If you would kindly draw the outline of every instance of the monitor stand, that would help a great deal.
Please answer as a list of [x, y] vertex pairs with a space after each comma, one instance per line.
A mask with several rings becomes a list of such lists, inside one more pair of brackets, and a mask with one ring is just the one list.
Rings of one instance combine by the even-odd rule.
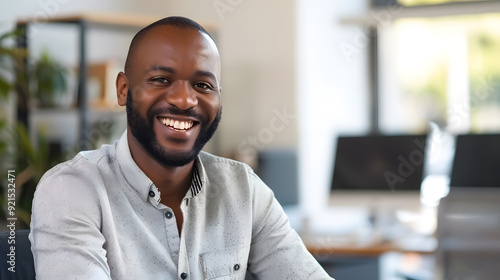
[[381, 242], [395, 240], [410, 232], [409, 226], [405, 224], [405, 217], [416, 217], [421, 214], [423, 208], [421, 202], [420, 195], [420, 191], [377, 191], [355, 190], [333, 190], [330, 196], [329, 205], [330, 211], [340, 211], [346, 215], [357, 212], [361, 210], [365, 212], [364, 223], [359, 225], [361, 227], [368, 226], [360, 237], [360, 242]]

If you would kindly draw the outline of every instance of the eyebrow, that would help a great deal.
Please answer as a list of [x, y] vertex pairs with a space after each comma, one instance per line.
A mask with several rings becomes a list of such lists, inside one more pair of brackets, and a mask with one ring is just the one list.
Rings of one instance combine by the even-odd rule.
[[[168, 72], [172, 74], [176, 74], [177, 72], [174, 68], [166, 66], [159, 65], [155, 65], [150, 67], [147, 69], [147, 72], [156, 71], [161, 71]], [[209, 78], [215, 80], [213, 81], [217, 81], [217, 79], [215, 75], [212, 73], [213, 72], [200, 70], [195, 72], [194, 76], [201, 76]]]
[[159, 65], [154, 65], [150, 67], [149, 67], [146, 72], [157, 71], [161, 71], [168, 72], [174, 74], [178, 72], [173, 68], [165, 66]]
[[217, 78], [216, 77], [212, 72], [199, 70], [195, 72], [195, 76], [201, 76], [209, 78], [215, 80], [213, 81], [217, 81]]

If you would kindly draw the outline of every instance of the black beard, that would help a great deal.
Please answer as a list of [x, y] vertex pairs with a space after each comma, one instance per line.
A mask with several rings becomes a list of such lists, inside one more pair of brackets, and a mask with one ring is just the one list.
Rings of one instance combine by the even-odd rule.
[[[183, 166], [195, 160], [199, 153], [205, 145], [211, 138], [215, 132], [221, 120], [222, 106], [212, 123], [208, 127], [208, 120], [203, 116], [195, 112], [191, 109], [185, 110], [181, 110], [174, 106], [170, 106], [167, 108], [153, 108], [147, 111], [147, 119], [141, 117], [132, 99], [132, 94], [130, 89], [127, 94], [126, 110], [128, 123], [131, 133], [148, 153], [157, 161], [167, 166]], [[158, 141], [153, 126], [155, 116], [161, 113], [166, 113], [174, 115], [180, 115], [192, 117], [200, 120], [200, 133], [197, 138], [191, 151], [183, 152], [175, 152], [166, 150]]]

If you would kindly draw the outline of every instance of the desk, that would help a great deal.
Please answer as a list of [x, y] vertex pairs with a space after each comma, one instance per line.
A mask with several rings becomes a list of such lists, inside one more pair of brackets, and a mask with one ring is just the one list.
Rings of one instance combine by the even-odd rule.
[[[437, 242], [435, 238], [431, 237], [409, 237], [404, 240], [400, 240], [391, 242], [380, 242], [362, 243], [326, 236], [317, 236], [304, 239], [307, 248], [331, 276], [340, 279], [355, 279], [359, 280], [366, 279], [384, 279], [383, 275], [389, 274], [382, 267], [381, 259], [385, 254], [396, 252], [402, 255], [424, 255], [433, 258], [437, 248]], [[396, 267], [394, 274], [398, 272]], [[427, 279], [423, 277], [419, 279]]]
[[362, 243], [344, 240], [333, 237], [325, 236], [319, 236], [305, 239], [305, 243], [308, 250], [314, 255], [347, 255], [370, 256], [377, 256], [389, 252], [417, 253], [418, 254], [434, 254], [437, 248], [437, 240], [433, 237], [409, 237], [402, 240], [379, 242]]
[[351, 246], [347, 245], [326, 245], [310, 243], [306, 245], [307, 249], [315, 256], [335, 256], [339, 255], [370, 256], [379, 256], [382, 254], [393, 251], [399, 251], [398, 247], [391, 243], [386, 243], [372, 244], [364, 246], [361, 246], [353, 244]]

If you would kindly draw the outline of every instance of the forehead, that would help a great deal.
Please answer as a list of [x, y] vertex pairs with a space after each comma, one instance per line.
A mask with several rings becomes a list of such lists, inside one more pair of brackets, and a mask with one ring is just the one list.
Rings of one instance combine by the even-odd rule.
[[207, 35], [195, 29], [187, 28], [183, 28], [167, 25], [154, 27], [145, 34], [143, 38], [139, 41], [134, 51], [133, 58], [133, 71], [140, 70], [156, 65], [162, 65], [177, 68], [185, 66], [193, 66], [199, 70], [212, 71], [219, 77], [220, 65], [220, 60], [218, 51], [212, 39]]

